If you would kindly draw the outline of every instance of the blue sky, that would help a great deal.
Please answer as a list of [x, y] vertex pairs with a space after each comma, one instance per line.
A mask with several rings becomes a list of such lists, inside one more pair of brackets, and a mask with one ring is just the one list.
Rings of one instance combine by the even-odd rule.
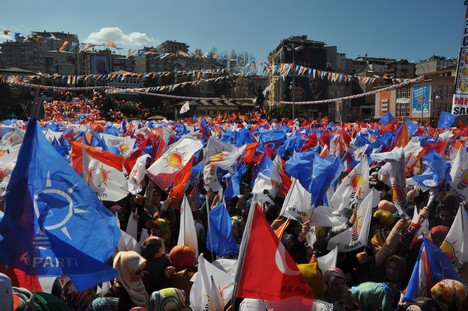
[[[2, 2], [0, 13], [0, 28], [7, 29], [27, 35], [32, 31], [63, 31], [78, 34], [81, 43], [100, 43], [112, 39], [119, 47], [137, 49], [147, 46], [155, 46], [166, 40], [175, 40], [187, 43], [191, 50], [199, 47], [204, 53], [216, 48], [219, 54], [226, 51], [229, 55], [233, 49], [238, 53], [249, 52], [259, 61], [266, 60], [269, 52], [273, 50], [281, 40], [292, 35], [307, 35], [309, 39], [322, 41], [331, 46], [337, 46], [339, 52], [350, 58], [364, 55], [418, 61], [435, 55], [457, 57], [464, 27], [465, 8], [462, 0], [396, 0], [392, 1], [376, 0], [233, 0], [135, 0], [131, 1], [115, 0], [17, 0]], [[9, 39], [1, 34], [0, 42]]]

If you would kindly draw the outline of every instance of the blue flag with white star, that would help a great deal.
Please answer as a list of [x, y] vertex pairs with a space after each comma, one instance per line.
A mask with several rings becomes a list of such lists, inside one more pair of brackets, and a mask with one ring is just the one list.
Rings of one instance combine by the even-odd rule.
[[31, 275], [59, 276], [67, 273], [76, 287], [80, 291], [116, 277], [117, 272], [105, 263], [112, 255], [121, 235], [113, 214], [102, 205], [91, 188], [76, 173], [65, 158], [58, 154], [39, 128], [35, 120], [30, 120], [5, 197], [5, 213], [0, 225], [0, 263], [18, 268]]

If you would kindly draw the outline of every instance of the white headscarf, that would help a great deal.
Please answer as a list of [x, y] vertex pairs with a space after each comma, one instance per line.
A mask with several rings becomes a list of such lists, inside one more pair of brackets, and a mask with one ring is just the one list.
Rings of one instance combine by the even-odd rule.
[[122, 251], [116, 254], [114, 261], [113, 266], [118, 272], [118, 280], [117, 286], [121, 286], [126, 290], [134, 304], [138, 306], [145, 306], [148, 301], [148, 295], [142, 280], [143, 268], [145, 267], [146, 261], [141, 255], [134, 251]]

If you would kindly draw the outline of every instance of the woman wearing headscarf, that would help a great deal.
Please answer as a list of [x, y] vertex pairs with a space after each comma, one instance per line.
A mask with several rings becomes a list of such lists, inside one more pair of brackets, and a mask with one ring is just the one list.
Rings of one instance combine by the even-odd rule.
[[157, 291], [153, 292], [150, 297], [149, 306], [149, 311], [172, 311], [191, 310], [188, 305], [187, 297], [184, 290], [182, 290], [175, 288], [167, 288]]
[[444, 279], [434, 285], [431, 289], [431, 296], [435, 301], [440, 302], [448, 306], [448, 310], [467, 310], [468, 306], [468, 287], [462, 283], [456, 280]]
[[76, 311], [83, 310], [87, 310], [88, 307], [96, 297], [96, 287], [92, 287], [80, 292], [76, 288], [71, 280], [68, 276], [64, 275], [64, 276], [57, 278], [54, 282], [52, 289], [52, 294], [62, 299], [69, 308]]
[[341, 269], [337, 268], [329, 268], [324, 274], [324, 282], [326, 287], [325, 294], [325, 301], [333, 304], [333, 310], [340, 311], [349, 311], [358, 310], [357, 306], [354, 301], [354, 299], [349, 288], [346, 283], [345, 278], [345, 274]]
[[366, 282], [357, 286], [353, 286], [351, 289], [352, 294], [360, 310], [373, 311], [392, 311], [396, 308], [398, 303], [400, 299], [400, 291], [390, 284], [388, 283], [384, 283]]
[[114, 284], [106, 294], [107, 297], [119, 297], [119, 303], [118, 310], [125, 311], [137, 306], [141, 306], [146, 307], [148, 302], [148, 295], [142, 280], [143, 272], [146, 262], [146, 260], [135, 251], [121, 251], [115, 256], [113, 266], [118, 272], [118, 277], [114, 280]]

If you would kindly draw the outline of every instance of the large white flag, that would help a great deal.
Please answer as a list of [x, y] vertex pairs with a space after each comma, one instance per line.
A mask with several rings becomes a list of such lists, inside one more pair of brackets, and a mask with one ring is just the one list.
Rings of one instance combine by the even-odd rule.
[[329, 240], [327, 249], [332, 251], [337, 245], [340, 252], [349, 252], [365, 246], [367, 243], [372, 215], [372, 208], [378, 205], [380, 198], [378, 191], [373, 189], [366, 197], [358, 208], [356, 218], [353, 226], [333, 237]]
[[85, 146], [83, 149], [83, 160], [84, 170], [86, 173], [85, 180], [90, 187], [94, 190], [99, 199], [107, 201], [115, 202], [125, 198], [128, 194], [128, 182], [123, 170], [123, 158], [110, 152], [99, 150], [96, 148]]
[[234, 173], [234, 167], [237, 161], [237, 158], [242, 154], [245, 149], [245, 145], [239, 148], [235, 146], [222, 141], [212, 136], [210, 137], [206, 147], [204, 150], [204, 164], [210, 163], [225, 170], [228, 170], [232, 173]]
[[198, 243], [196, 230], [195, 225], [195, 221], [194, 221], [190, 205], [186, 196], [184, 195], [181, 206], [180, 217], [180, 227], [177, 245], [180, 245], [192, 247], [198, 255]]
[[468, 246], [467, 242], [468, 238], [467, 218], [466, 211], [460, 205], [458, 212], [446, 237], [445, 240], [440, 247], [444, 252], [447, 256], [451, 263], [458, 269], [461, 265], [463, 263], [468, 261]]
[[141, 183], [144, 179], [146, 171], [146, 167], [147, 159], [152, 157], [148, 154], [144, 154], [137, 159], [130, 173], [128, 178], [128, 182], [129, 192], [135, 195], [140, 192], [142, 191], [143, 187]]
[[284, 216], [284, 217], [298, 220], [301, 222], [309, 221], [313, 211], [313, 209], [311, 206], [311, 193], [306, 190], [296, 178], [294, 180], [287, 194], [283, 203], [281, 213], [280, 211], [280, 216]]
[[327, 254], [323, 256], [319, 257], [316, 258], [318, 264], [321, 271], [327, 271], [328, 269], [336, 267], [337, 260], [338, 254], [338, 247], [337, 245], [334, 249]]
[[371, 158], [375, 161], [385, 161], [390, 164], [391, 168], [389, 173], [391, 184], [393, 191], [393, 201], [400, 215], [406, 214], [409, 203], [407, 199], [406, 188], [406, 165], [405, 152], [402, 147], [395, 147], [392, 151], [388, 152], [381, 153], [375, 154], [371, 154]]
[[344, 178], [332, 197], [331, 202], [333, 209], [340, 211], [344, 209], [351, 209], [355, 207], [366, 197], [369, 192], [369, 168], [367, 156], [363, 155], [359, 164]]
[[224, 307], [227, 305], [231, 298], [234, 288], [234, 277], [221, 270], [204, 259], [203, 254], [198, 257], [198, 271], [194, 277], [194, 281], [190, 293], [190, 298], [191, 308], [195, 311], [204, 311], [206, 307], [210, 305], [210, 301], [219, 299], [219, 297], [212, 297], [211, 290], [212, 288], [210, 278], [212, 276], [217, 289], [223, 299]]
[[0, 197], [4, 196], [14, 168], [15, 167], [19, 151], [20, 145], [15, 145], [17, 146], [12, 147], [5, 151], [3, 151], [4, 153], [0, 158]]
[[203, 145], [201, 141], [188, 136], [184, 136], [178, 141], [170, 146], [165, 153], [150, 166], [146, 171], [148, 175], [159, 187], [165, 191], [170, 187], [179, 171], [186, 165], [195, 153], [203, 147]]
[[450, 174], [452, 181], [450, 184], [453, 191], [456, 192], [459, 197], [467, 201], [468, 195], [468, 153], [462, 145], [459, 149], [451, 168]]

